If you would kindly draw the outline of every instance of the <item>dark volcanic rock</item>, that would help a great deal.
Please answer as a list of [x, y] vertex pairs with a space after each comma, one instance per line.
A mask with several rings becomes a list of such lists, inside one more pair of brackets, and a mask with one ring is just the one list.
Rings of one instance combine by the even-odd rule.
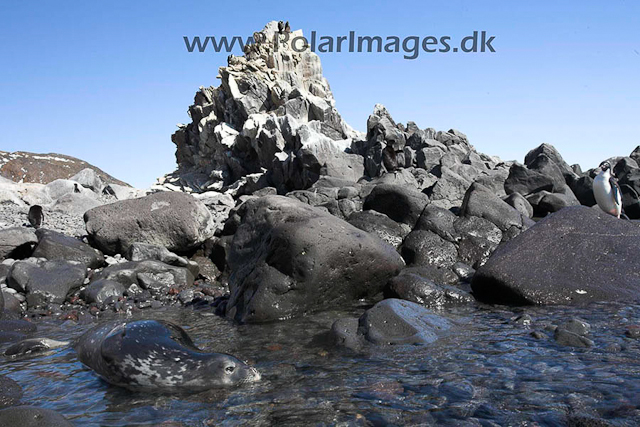
[[366, 340], [372, 343], [382, 345], [407, 344], [427, 344], [436, 341], [443, 332], [451, 328], [450, 322], [419, 305], [406, 301], [395, 299], [388, 299], [378, 303], [372, 308], [366, 311], [360, 319], [359, 328]]
[[404, 264], [398, 253], [390, 246], [373, 236], [321, 210], [308, 206], [289, 198], [278, 196], [269, 196], [246, 201], [238, 210], [242, 222], [234, 236], [227, 259], [231, 272], [229, 282], [231, 293], [226, 315], [242, 322], [260, 322], [292, 317], [354, 301], [380, 292], [389, 278], [397, 274]]
[[60, 414], [52, 410], [43, 408], [39, 408], [31, 406], [17, 406], [0, 410], [0, 426], [33, 427], [73, 427], [73, 425]]
[[572, 191], [573, 191], [576, 197], [582, 205], [590, 206], [594, 206], [596, 203], [595, 197], [593, 193], [593, 186], [594, 178], [588, 175], [583, 175], [576, 181], [572, 187]]
[[551, 177], [547, 176], [540, 172], [529, 169], [525, 166], [519, 163], [515, 163], [510, 167], [509, 174], [504, 184], [504, 187], [507, 194], [511, 194], [517, 192], [521, 194], [526, 195], [542, 190], [553, 191], [555, 182]]
[[551, 193], [547, 191], [542, 191], [528, 196], [527, 198], [534, 210], [535, 216], [545, 216], [546, 214], [556, 212], [566, 207], [580, 205], [579, 201], [567, 186], [565, 185], [562, 192]]
[[340, 347], [348, 348], [357, 351], [361, 349], [364, 344], [364, 341], [362, 336], [358, 334], [359, 319], [355, 318], [343, 318], [335, 321], [332, 326], [330, 334], [334, 344]]
[[354, 226], [362, 230], [377, 236], [384, 241], [397, 249], [410, 231], [409, 227], [403, 224], [399, 224], [388, 217], [384, 214], [371, 210], [352, 213], [347, 221]]
[[359, 350], [367, 343], [378, 345], [429, 344], [434, 342], [451, 328], [452, 324], [447, 320], [435, 314], [427, 308], [413, 302], [396, 299], [387, 299], [378, 303], [362, 315], [357, 323], [352, 319], [341, 319], [335, 322], [332, 328], [332, 335], [336, 343], [354, 350]]
[[428, 278], [428, 271], [425, 276], [423, 269], [419, 268], [405, 268], [399, 275], [392, 278], [385, 289], [385, 298], [397, 298], [410, 301], [432, 308], [440, 308], [445, 306], [462, 304], [474, 301], [474, 298], [469, 294], [453, 286], [441, 285], [436, 283]]
[[33, 248], [38, 241], [37, 237], [33, 229], [18, 227], [0, 230], [0, 260], [4, 260], [5, 258], [22, 259], [30, 256], [33, 251]]
[[194, 277], [192, 273], [186, 268], [172, 266], [158, 261], [147, 260], [145, 261], [132, 261], [113, 265], [106, 268], [95, 276], [92, 284], [97, 282], [102, 279], [110, 281], [115, 281], [128, 288], [132, 284], [136, 284], [143, 289], [148, 289], [157, 294], [165, 294], [172, 286], [183, 287], [187, 287], [193, 285]]
[[36, 234], [40, 240], [33, 253], [32, 257], [43, 258], [50, 260], [59, 260], [76, 261], [84, 263], [89, 268], [94, 269], [100, 267], [104, 262], [103, 254], [97, 250], [77, 239], [51, 230], [43, 229], [38, 229]]
[[564, 184], [571, 185], [578, 177], [567, 163], [562, 158], [555, 148], [546, 144], [544, 144], [529, 152], [525, 158], [525, 164], [529, 169], [537, 171], [552, 178], [558, 187]]
[[433, 205], [428, 205], [424, 210], [415, 226], [414, 230], [419, 230], [430, 231], [437, 234], [442, 238], [450, 242], [455, 242], [457, 239], [457, 233], [454, 228], [453, 224], [459, 218], [450, 211]]
[[474, 183], [468, 189], [463, 202], [460, 213], [461, 216], [474, 216], [486, 219], [498, 227], [503, 233], [503, 240], [507, 240], [516, 235], [533, 224], [533, 221], [523, 215], [501, 199], [490, 190], [478, 183]]
[[468, 265], [464, 263], [460, 262], [456, 262], [451, 268], [453, 272], [457, 275], [460, 280], [465, 282], [470, 281], [475, 273], [475, 269]]
[[635, 189], [631, 186], [627, 184], [620, 185], [622, 195], [622, 199], [624, 212], [630, 219], [640, 219], [640, 197]]
[[454, 227], [459, 238], [458, 245], [458, 260], [471, 266], [477, 268], [485, 263], [501, 241], [503, 234], [499, 228], [489, 221], [479, 217], [473, 216], [463, 217], [456, 220]]
[[83, 283], [86, 272], [85, 264], [74, 261], [65, 261], [61, 260], [32, 262], [28, 261], [17, 261], [12, 267], [8, 277], [8, 286], [20, 292], [28, 294], [27, 302], [30, 308], [48, 303], [61, 304], [72, 290], [79, 288]]
[[516, 193], [512, 193], [504, 199], [505, 202], [514, 208], [523, 215], [529, 218], [533, 217], [534, 212], [533, 208], [526, 198], [519, 193], [515, 192]]
[[554, 338], [559, 345], [566, 346], [586, 348], [591, 347], [594, 345], [593, 341], [585, 337], [578, 334], [562, 328], [558, 327], [554, 333]]
[[129, 261], [137, 261], [154, 260], [174, 266], [188, 268], [196, 278], [199, 273], [199, 265], [196, 263], [175, 254], [164, 247], [160, 246], [136, 242], [131, 245], [125, 256]]
[[382, 184], [376, 186], [370, 194], [366, 197], [363, 208], [365, 210], [374, 210], [378, 212], [383, 213], [393, 220], [413, 227], [422, 213], [425, 207], [429, 202], [429, 198], [425, 194], [409, 188], [388, 184]]
[[573, 318], [568, 321], [563, 323], [558, 326], [558, 329], [563, 329], [576, 334], [583, 336], [587, 335], [591, 331], [591, 326], [586, 322], [576, 318]]
[[[2, 290], [0, 297], [0, 300], [3, 300], [4, 308], [5, 311], [13, 313], [20, 314], [21, 311], [20, 300], [17, 299], [16, 294], [8, 291], [11, 288], [7, 288]], [[0, 302], [0, 309], [2, 306], [2, 302]], [[0, 314], [0, 318], [3, 316]]]
[[410, 233], [406, 238], [399, 249], [401, 254], [407, 265], [414, 266], [423, 266], [430, 265], [438, 267], [449, 267], [455, 263], [457, 259], [457, 250], [454, 244], [445, 240], [431, 231], [415, 230]]
[[0, 291], [0, 319], [1, 317], [2, 319], [5, 308], [5, 301], [4, 292]]
[[441, 175], [434, 187], [431, 189], [430, 194], [431, 201], [435, 204], [447, 209], [454, 207], [459, 207], [463, 201], [464, 195], [472, 182], [447, 167], [442, 166], [441, 169]]
[[23, 394], [22, 387], [21, 389], [20, 385], [10, 378], [5, 376], [0, 376], [0, 409], [4, 408], [18, 404]]
[[571, 304], [595, 301], [633, 301], [638, 299], [640, 294], [640, 259], [637, 255], [640, 239], [640, 226], [631, 222], [617, 219], [597, 209], [584, 207], [569, 207], [547, 217], [522, 234], [498, 247], [486, 264], [476, 272], [472, 282], [473, 295], [482, 302], [519, 305], [538, 304]]
[[126, 288], [120, 283], [106, 279], [100, 279], [93, 282], [80, 292], [80, 297], [88, 303], [92, 303], [103, 304], [108, 298], [113, 297], [117, 298], [123, 296]]
[[189, 250], [201, 244], [213, 235], [215, 227], [212, 217], [206, 206], [188, 194], [177, 192], [161, 192], [137, 199], [120, 201], [107, 205], [97, 207], [86, 212], [84, 216], [87, 231], [95, 245], [106, 254], [125, 253], [133, 243], [138, 242], [163, 246], [174, 252], [181, 252]]
[[543, 156], [550, 161], [559, 169], [567, 184], [571, 185], [571, 182], [577, 178], [577, 175], [571, 166], [566, 163], [556, 148], [549, 144], [544, 143], [527, 153], [524, 162], [527, 167], [535, 169], [540, 167], [540, 157]]

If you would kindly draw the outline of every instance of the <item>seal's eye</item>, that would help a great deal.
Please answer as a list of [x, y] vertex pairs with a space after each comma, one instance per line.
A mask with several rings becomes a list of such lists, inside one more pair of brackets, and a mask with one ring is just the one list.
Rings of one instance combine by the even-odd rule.
[[225, 371], [229, 374], [233, 373], [235, 369], [235, 366], [231, 365], [230, 365], [225, 368]]

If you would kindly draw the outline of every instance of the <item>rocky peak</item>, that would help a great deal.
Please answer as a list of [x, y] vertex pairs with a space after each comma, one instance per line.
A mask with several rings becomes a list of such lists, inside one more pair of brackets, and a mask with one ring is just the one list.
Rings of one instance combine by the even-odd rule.
[[420, 129], [413, 121], [404, 125], [396, 123], [383, 105], [377, 104], [367, 122], [367, 134], [354, 131], [340, 116], [327, 80], [323, 76], [319, 57], [308, 49], [301, 50], [302, 30], [288, 31], [274, 20], [253, 36], [255, 43], [246, 45], [243, 56], [229, 56], [227, 65], [219, 68], [220, 87], [199, 88], [189, 112], [193, 122], [180, 126], [172, 138], [177, 147], [178, 170], [160, 179], [156, 189], [195, 192], [219, 191], [235, 196], [251, 193], [265, 187], [275, 187], [279, 194], [308, 189], [323, 175], [355, 183], [362, 178], [373, 179], [402, 170], [403, 179], [420, 182], [419, 189], [440, 201], [447, 208], [460, 205], [465, 190], [476, 179], [499, 189], [508, 172], [499, 160], [476, 152], [464, 134], [454, 129], [444, 132], [432, 128]]
[[308, 49], [298, 53], [292, 46], [293, 38], [303, 35], [301, 30], [291, 32], [279, 31], [277, 21], [267, 23], [263, 30], [254, 34], [255, 43], [246, 46], [244, 56], [229, 56], [227, 66], [220, 67], [218, 77], [222, 81], [219, 87], [200, 88], [189, 111], [192, 122], [179, 128], [172, 138], [177, 147], [178, 171], [169, 177], [167, 181], [177, 183], [182, 189], [193, 191], [222, 190], [230, 187], [240, 188], [246, 181], [264, 179], [285, 190], [307, 187], [313, 183], [323, 165], [307, 160], [320, 152], [330, 152], [349, 161], [358, 161], [344, 152], [351, 139], [361, 137], [341, 117], [335, 107], [335, 102], [328, 83], [323, 76], [319, 57]]

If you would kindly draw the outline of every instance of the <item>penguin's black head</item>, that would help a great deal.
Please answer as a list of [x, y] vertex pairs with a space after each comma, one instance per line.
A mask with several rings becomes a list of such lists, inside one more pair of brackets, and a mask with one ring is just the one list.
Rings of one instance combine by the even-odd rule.
[[599, 166], [599, 168], [603, 171], [609, 170], [611, 167], [610, 163], [607, 161], [603, 161]]

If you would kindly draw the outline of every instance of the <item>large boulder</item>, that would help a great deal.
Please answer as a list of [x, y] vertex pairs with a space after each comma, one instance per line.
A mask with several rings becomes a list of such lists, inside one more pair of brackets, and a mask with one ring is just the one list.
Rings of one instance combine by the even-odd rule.
[[537, 170], [530, 169], [523, 165], [515, 162], [510, 168], [508, 177], [504, 183], [504, 188], [507, 194], [511, 194], [517, 192], [523, 195], [527, 195], [536, 192], [544, 190], [551, 191], [565, 184], [564, 179], [559, 179], [556, 177], [547, 175]]
[[125, 253], [134, 242], [147, 243], [162, 246], [173, 252], [184, 252], [196, 247], [214, 235], [215, 225], [209, 210], [200, 202], [188, 194], [177, 192], [163, 192], [136, 199], [126, 200], [95, 208], [85, 213], [84, 218], [87, 231], [94, 245], [107, 254]]
[[60, 212], [64, 214], [77, 217], [81, 217], [87, 211], [99, 206], [103, 205], [103, 202], [95, 199], [95, 195], [87, 190], [85, 193], [71, 193], [65, 194], [60, 197], [51, 205], [50, 209], [53, 211]]
[[48, 303], [61, 304], [72, 290], [79, 288], [83, 283], [86, 273], [86, 267], [84, 263], [73, 261], [65, 261], [61, 260], [49, 261], [34, 258], [24, 261], [19, 261], [13, 264], [7, 278], [7, 285], [12, 288], [27, 295], [27, 302], [30, 308], [46, 305]]
[[413, 228], [429, 201], [428, 196], [416, 190], [391, 184], [381, 184], [374, 187], [370, 194], [366, 197], [363, 208], [365, 210], [373, 210], [385, 214], [394, 221], [406, 224]]
[[70, 180], [74, 181], [96, 193], [101, 193], [105, 185], [98, 173], [94, 170], [90, 168], [85, 168], [72, 177], [71, 176]]
[[595, 301], [634, 301], [640, 297], [640, 259], [637, 254], [640, 243], [640, 227], [636, 223], [618, 219], [597, 209], [580, 206], [566, 208], [547, 217], [520, 235], [498, 247], [486, 264], [477, 271], [471, 284], [475, 297], [483, 302], [518, 305], [543, 304], [571, 304]]
[[34, 247], [37, 243], [38, 239], [33, 229], [21, 227], [17, 227], [1, 230], [0, 231], [0, 260], [4, 260], [6, 258], [12, 258], [16, 259], [25, 258], [31, 255]]
[[458, 207], [463, 203], [464, 196], [472, 181], [460, 175], [444, 165], [441, 169], [441, 176], [431, 191], [430, 198], [437, 206], [447, 209], [454, 207]]
[[228, 254], [227, 261], [231, 271], [229, 282], [231, 293], [227, 308], [227, 316], [242, 322], [261, 322], [298, 316], [343, 304], [349, 304], [358, 299], [372, 296], [381, 291], [388, 279], [398, 273], [404, 264], [400, 256], [393, 248], [379, 239], [324, 211], [283, 196], [267, 196], [246, 201], [237, 211], [242, 221], [233, 238]]
[[59, 260], [78, 261], [83, 263], [90, 268], [97, 268], [104, 264], [104, 258], [101, 252], [95, 249], [83, 242], [75, 238], [67, 236], [51, 230], [43, 229], [38, 229], [36, 234], [40, 240], [33, 253], [33, 257], [42, 258], [49, 260]]
[[457, 239], [457, 234], [454, 228], [454, 222], [459, 218], [450, 211], [430, 204], [424, 210], [415, 226], [414, 230], [423, 230], [435, 233], [442, 238], [450, 242], [455, 242]]
[[588, 206], [593, 206], [596, 204], [595, 197], [593, 191], [593, 185], [594, 179], [591, 175], [586, 174], [577, 179], [574, 183], [572, 187], [572, 191], [573, 191], [580, 204]]
[[460, 216], [476, 216], [487, 220], [497, 226], [503, 233], [503, 239], [506, 240], [516, 235], [533, 224], [531, 220], [494, 194], [492, 191], [478, 183], [474, 183], [468, 189], [461, 208]]
[[[558, 177], [558, 172], [561, 174], [567, 185], [572, 185], [579, 177], [569, 165], [564, 160], [556, 148], [549, 144], [544, 143], [527, 153], [524, 161], [526, 166], [539, 172], [552, 174], [556, 177]], [[550, 162], [554, 165], [549, 165]]]

